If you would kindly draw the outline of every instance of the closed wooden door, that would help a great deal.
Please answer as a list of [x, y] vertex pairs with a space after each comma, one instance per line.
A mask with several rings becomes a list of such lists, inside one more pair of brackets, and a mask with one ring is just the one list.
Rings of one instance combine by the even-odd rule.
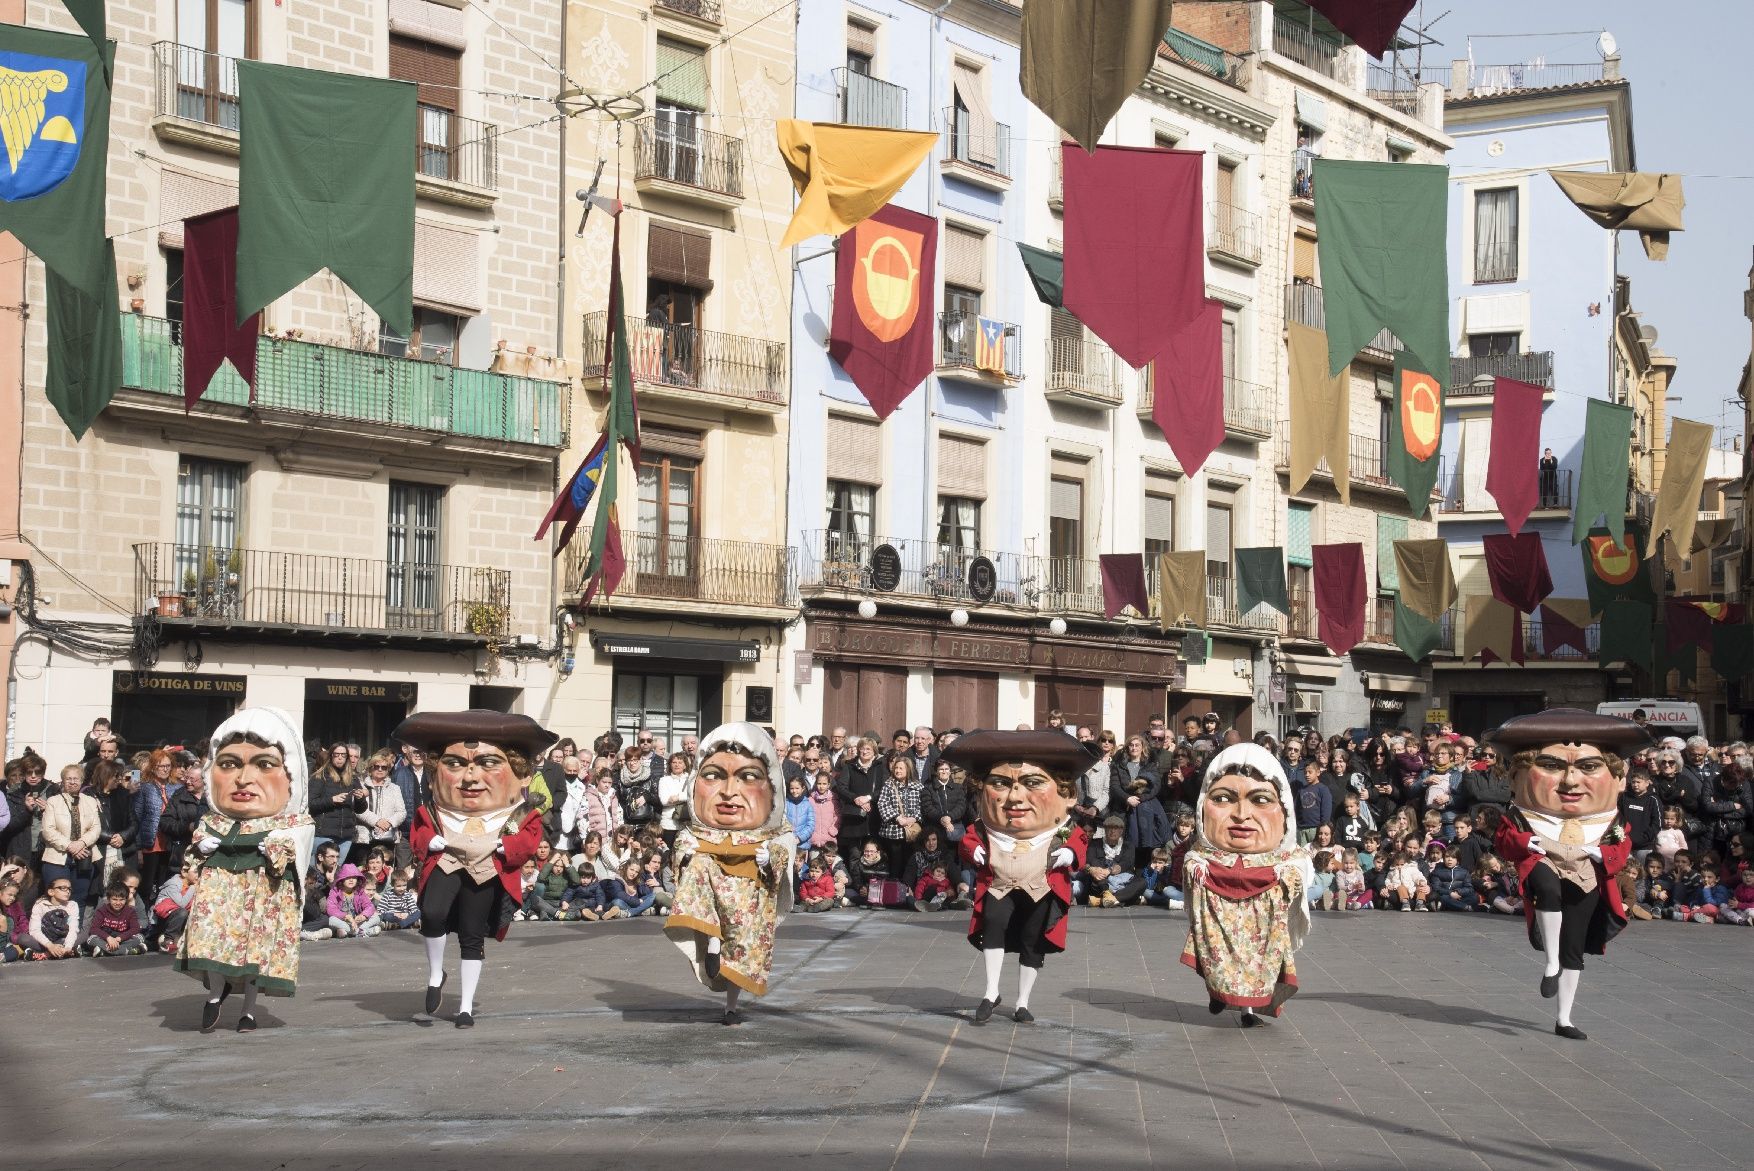
[[1035, 723], [1038, 728], [1047, 728], [1048, 712], [1056, 709], [1062, 712], [1067, 726], [1086, 725], [1100, 728], [1102, 721], [1102, 684], [1100, 680], [1075, 679], [1057, 676], [1037, 676], [1035, 690]]
[[997, 728], [998, 675], [975, 672], [937, 671], [934, 676], [933, 693], [933, 726], [938, 732], [951, 728], [960, 728], [965, 731]]
[[854, 736], [873, 730], [886, 747], [890, 733], [906, 723], [906, 669], [831, 662], [825, 666], [824, 728], [844, 727]]

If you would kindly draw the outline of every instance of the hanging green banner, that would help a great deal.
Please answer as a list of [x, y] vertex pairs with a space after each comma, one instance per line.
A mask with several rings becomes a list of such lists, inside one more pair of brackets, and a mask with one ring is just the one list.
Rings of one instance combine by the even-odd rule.
[[1592, 398], [1587, 401], [1581, 473], [1574, 518], [1573, 544], [1579, 544], [1594, 526], [1602, 521], [1618, 543], [1624, 536], [1628, 485], [1630, 474], [1630, 444], [1634, 415], [1631, 408]]
[[1064, 262], [1062, 254], [1019, 242], [1018, 247], [1024, 266], [1038, 297], [1043, 303], [1055, 308], [1063, 308]]
[[1394, 634], [1396, 646], [1414, 662], [1422, 662], [1443, 642], [1441, 624], [1433, 621], [1404, 605], [1397, 595], [1395, 606], [1395, 625]]
[[1614, 662], [1624, 661], [1651, 670], [1652, 664], [1654, 607], [1648, 603], [1617, 598], [1604, 608], [1600, 629], [1598, 662], [1603, 668]]
[[1648, 560], [1643, 555], [1645, 543], [1641, 525], [1628, 524], [1622, 539], [1617, 541], [1604, 525], [1592, 528], [1579, 548], [1584, 562], [1585, 578], [1591, 612], [1599, 615], [1613, 599], [1628, 599], [1654, 605], [1655, 597]]

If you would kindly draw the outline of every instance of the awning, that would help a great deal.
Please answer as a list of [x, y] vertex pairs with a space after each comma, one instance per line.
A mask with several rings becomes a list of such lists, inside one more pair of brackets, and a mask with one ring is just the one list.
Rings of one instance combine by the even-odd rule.
[[761, 657], [761, 645], [755, 641], [737, 641], [612, 634], [597, 631], [591, 635], [592, 646], [600, 653], [618, 657], [695, 660], [714, 662], [758, 663]]
[[1296, 121], [1319, 132], [1326, 132], [1326, 102], [1302, 91], [1297, 91], [1295, 104], [1296, 114]]
[[1420, 680], [1377, 674], [1366, 674], [1365, 687], [1366, 691], [1400, 694], [1422, 694], [1426, 688]]
[[1408, 140], [1392, 135], [1388, 135], [1386, 140], [1388, 149], [1401, 154], [1410, 155], [1416, 151], [1416, 145]]
[[1341, 666], [1340, 660], [1329, 657], [1314, 657], [1285, 653], [1282, 657], [1283, 672], [1296, 679], [1318, 681], [1332, 684], [1338, 682]]

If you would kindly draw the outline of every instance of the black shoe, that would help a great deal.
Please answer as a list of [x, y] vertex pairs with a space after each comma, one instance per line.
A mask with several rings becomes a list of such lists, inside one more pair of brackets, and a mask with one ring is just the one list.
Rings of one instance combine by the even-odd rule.
[[253, 1015], [247, 1014], [241, 1016], [235, 1031], [239, 1033], [250, 1033], [256, 1031], [257, 1027], [257, 1023]]
[[468, 1012], [459, 1012], [454, 1021], [455, 1027], [459, 1029], [468, 1029], [474, 1027], [474, 1020], [472, 1014]]
[[1587, 1035], [1580, 1029], [1574, 1026], [1556, 1024], [1554, 1032], [1556, 1036], [1579, 1041], [1587, 1040]]
[[1540, 984], [1540, 994], [1542, 998], [1554, 998], [1557, 994], [1559, 983], [1559, 975], [1543, 975]]
[[1018, 1023], [1033, 1023], [1035, 1019], [1032, 1013], [1025, 1007], [1019, 1007], [1014, 1011], [1013, 1016], [1014, 1021]]
[[702, 968], [709, 983], [715, 981], [719, 978], [721, 966], [721, 957], [719, 952], [708, 952], [702, 962]]
[[989, 1022], [995, 1010], [1001, 1002], [1002, 998], [997, 998], [990, 1000], [983, 998], [975, 1011], [972, 1023], [977, 1026], [984, 1026]]
[[426, 990], [424, 1011], [428, 1015], [433, 1015], [438, 1011], [442, 998], [442, 990], [448, 979], [448, 974], [441, 976], [440, 984], [436, 986], [429, 985]]
[[1252, 1012], [1246, 1012], [1241, 1015], [1240, 1022], [1240, 1027], [1245, 1028], [1252, 1028], [1260, 1026], [1263, 1022], [1257, 1014]]
[[201, 1033], [212, 1033], [217, 1027], [221, 1013], [221, 1007], [230, 994], [229, 982], [222, 990], [220, 997], [216, 1000], [206, 1001], [203, 1005], [200, 1029]]
[[725, 1026], [740, 1026], [743, 1022], [743, 1018], [741, 1014], [735, 1010], [727, 1009], [724, 1013], [721, 1020], [721, 1024]]
[[1225, 1010], [1226, 1006], [1222, 1001], [1217, 998], [1209, 998], [1208, 1009], [1209, 1013], [1213, 1015], [1219, 1015]]

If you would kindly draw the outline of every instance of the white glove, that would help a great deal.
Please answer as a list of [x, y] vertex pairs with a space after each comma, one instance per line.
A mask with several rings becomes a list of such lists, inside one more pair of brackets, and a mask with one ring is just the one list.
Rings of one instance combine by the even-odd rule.
[[219, 838], [209, 835], [201, 838], [197, 843], [196, 849], [204, 856], [211, 856], [221, 845]]
[[977, 845], [972, 852], [972, 859], [977, 866], [985, 865], [988, 857], [985, 847]]
[[1546, 856], [1546, 851], [1538, 838], [1531, 838], [1528, 844], [1527, 848], [1530, 853], [1542, 856]]
[[1073, 866], [1075, 859], [1073, 852], [1069, 848], [1061, 847], [1054, 851], [1050, 857], [1051, 868], [1067, 868]]
[[758, 846], [754, 854], [754, 860], [758, 867], [764, 868], [768, 867], [770, 860], [770, 853], [766, 842], [761, 842]]
[[1597, 862], [1603, 862], [1603, 857], [1599, 846], [1593, 845], [1587, 845], [1582, 847], [1583, 854]]
[[441, 853], [445, 851], [448, 844], [445, 838], [440, 835], [436, 835], [429, 840], [428, 849], [429, 853]]
[[496, 847], [495, 852], [503, 857], [506, 855], [506, 849], [503, 841]]

